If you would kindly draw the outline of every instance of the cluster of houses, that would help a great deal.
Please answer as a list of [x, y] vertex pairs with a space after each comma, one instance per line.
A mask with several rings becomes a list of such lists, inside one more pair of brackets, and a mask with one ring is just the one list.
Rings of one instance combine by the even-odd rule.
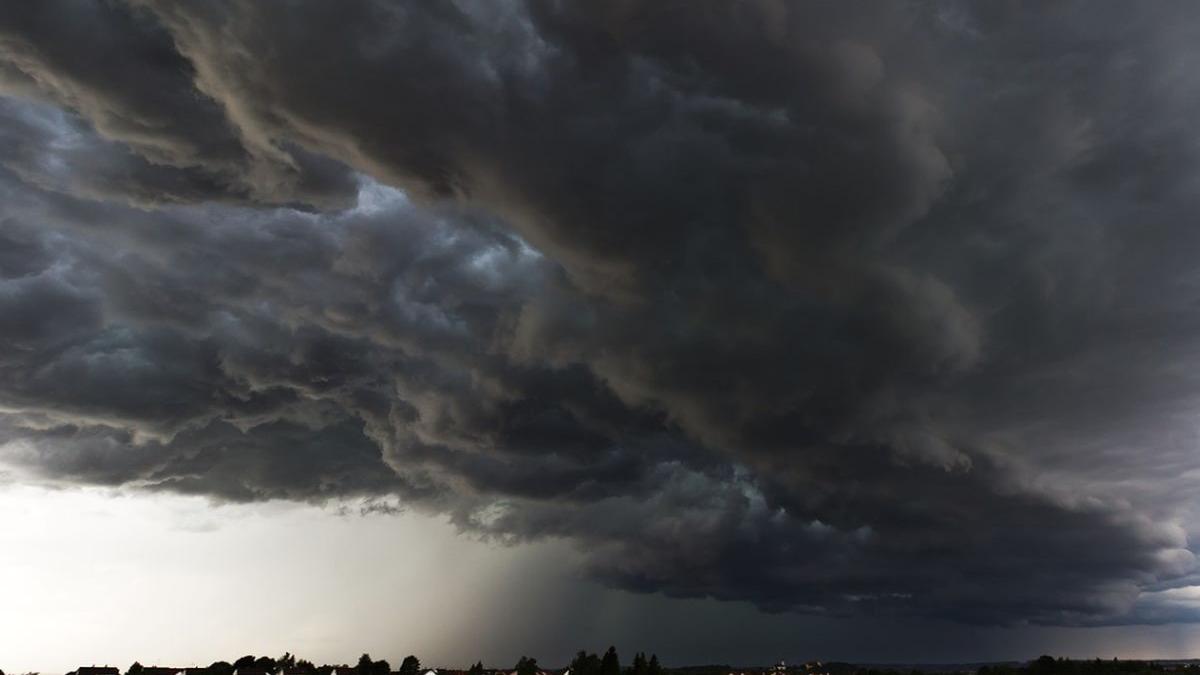
[[754, 668], [743, 670], [731, 671], [726, 675], [831, 675], [821, 661], [811, 661], [799, 666], [790, 666], [781, 661], [774, 665], [766, 668]]

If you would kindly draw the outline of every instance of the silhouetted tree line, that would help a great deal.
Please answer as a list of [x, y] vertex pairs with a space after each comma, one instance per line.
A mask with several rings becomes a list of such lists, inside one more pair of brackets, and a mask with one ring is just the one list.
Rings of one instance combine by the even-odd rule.
[[[282, 656], [275, 658], [263, 656], [246, 655], [231, 663], [227, 661], [217, 661], [202, 669], [209, 675], [232, 675], [235, 670], [255, 669], [274, 672], [281, 669], [285, 669], [299, 675], [331, 675], [334, 669], [346, 668], [347, 666], [330, 664], [318, 666], [309, 660], [299, 659], [288, 651]], [[374, 660], [367, 654], [362, 654], [355, 666], [358, 675], [391, 675], [392, 671], [389, 662], [383, 659]], [[409, 655], [402, 661], [398, 672], [402, 675], [420, 675], [421, 665], [419, 659], [414, 655]], [[143, 665], [136, 661], [126, 670], [125, 675], [142, 675]]]
[[[1112, 659], [1074, 660], [1045, 655], [1027, 663], [1007, 663], [986, 665], [976, 669], [976, 675], [1147, 675], [1176, 672], [1200, 675], [1200, 663], [1173, 663], [1166, 665], [1160, 662]], [[823, 664], [822, 671], [837, 675], [895, 675], [900, 671], [856, 667], [851, 664], [835, 664], [839, 666], [847, 666], [849, 670], [830, 668], [830, 664]], [[930, 671], [911, 670], [907, 675], [931, 675]]]
[[[316, 665], [311, 661], [299, 658], [287, 651], [280, 657], [245, 655], [232, 662], [221, 660], [197, 669], [205, 671], [205, 675], [233, 675], [235, 670], [288, 671], [287, 675], [332, 675], [333, 670], [347, 668], [347, 665]], [[572, 675], [667, 675], [655, 654], [636, 653], [630, 666], [623, 669], [615, 647], [610, 646], [602, 656], [580, 650], [569, 666]], [[403, 659], [397, 671], [392, 671], [390, 662], [382, 659], [376, 660], [364, 653], [353, 667], [358, 675], [421, 675], [422, 665], [417, 656], [411, 654]], [[537, 675], [541, 670], [535, 657], [522, 656], [513, 668], [517, 675]], [[486, 675], [488, 669], [478, 660], [466, 670], [466, 675]], [[136, 661], [125, 670], [125, 675], [145, 675], [146, 667]], [[675, 675], [695, 675], [683, 668]], [[1006, 675], [998, 671], [979, 675]], [[1035, 675], [1052, 675], [1049, 673], [1038, 673]], [[66, 675], [76, 675], [74, 670]]]
[[648, 660], [642, 651], [636, 654], [630, 667], [622, 670], [615, 647], [610, 646], [602, 657], [584, 650], [579, 651], [569, 666], [572, 675], [663, 675], [664, 671], [658, 660], [657, 655], [653, 653]]
[[[984, 666], [977, 671], [977, 675], [1135, 675], [1141, 673], [1161, 673], [1168, 669], [1154, 661], [1108, 660], [1074, 660], [1044, 655], [1025, 665], [1002, 665]], [[1180, 666], [1176, 669], [1182, 668], [1192, 670], [1193, 666], [1189, 664]]]
[[[655, 654], [636, 653], [630, 667], [622, 668], [616, 649], [610, 646], [603, 656], [580, 650], [569, 666], [572, 675], [665, 675], [665, 671]], [[251, 669], [269, 671], [285, 669], [299, 675], [330, 675], [335, 668], [346, 668], [338, 665], [316, 665], [310, 661], [298, 658], [289, 652], [275, 658], [265, 656], [245, 655], [232, 662], [217, 661], [204, 668], [206, 675], [233, 675], [234, 671]], [[391, 675], [393, 671], [388, 661], [373, 659], [365, 652], [354, 666], [357, 675]], [[518, 675], [537, 675], [541, 670], [535, 657], [522, 656], [513, 668]], [[420, 675], [422, 668], [420, 661], [414, 654], [403, 658], [396, 675]], [[486, 669], [481, 661], [477, 661], [467, 671], [467, 675], [485, 675]], [[136, 661], [126, 670], [125, 675], [143, 675], [144, 666]]]
[[[994, 664], [979, 667], [975, 675], [1159, 675], [1165, 672], [1185, 671], [1190, 675], [1200, 675], [1200, 663], [1142, 661], [1111, 659], [1076, 660], [1042, 656], [1025, 664]], [[610, 646], [601, 656], [581, 649], [569, 664], [570, 675], [668, 675], [655, 654], [636, 653], [629, 667], [622, 668], [616, 649]], [[233, 675], [234, 670], [249, 669], [272, 671], [287, 669], [289, 675], [332, 675], [332, 670], [348, 667], [344, 665], [318, 665], [289, 653], [277, 657], [246, 655], [232, 662], [218, 660], [204, 669], [207, 675]], [[397, 671], [392, 671], [389, 661], [372, 659], [368, 654], [362, 654], [355, 666], [356, 675], [421, 675], [422, 664], [414, 654], [403, 659]], [[821, 663], [821, 672], [833, 675], [897, 675], [898, 671], [862, 667], [847, 663]], [[725, 665], [674, 667], [669, 675], [725, 675], [735, 670], [748, 671]], [[513, 668], [517, 675], [537, 675], [541, 670], [536, 658], [522, 655]], [[479, 661], [470, 666], [465, 675], [487, 675], [488, 669]], [[125, 671], [125, 675], [144, 675], [144, 666], [136, 661]], [[913, 669], [905, 675], [930, 675]]]

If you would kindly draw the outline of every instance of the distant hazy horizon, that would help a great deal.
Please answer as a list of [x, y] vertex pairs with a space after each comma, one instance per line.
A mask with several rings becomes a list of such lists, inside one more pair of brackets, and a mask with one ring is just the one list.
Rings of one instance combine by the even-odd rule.
[[[278, 656], [286, 651], [318, 663], [354, 663], [363, 652], [397, 665], [410, 652], [429, 665], [464, 668], [476, 661], [505, 668], [527, 653], [546, 666], [565, 666], [579, 649], [602, 650], [612, 643], [627, 660], [637, 651], [654, 652], [668, 665], [803, 663], [812, 659], [864, 663], [959, 663], [1030, 660], [1043, 653], [1080, 658], [1189, 658], [1200, 639], [1200, 626], [1189, 625], [1130, 628], [990, 629], [944, 625], [947, 643], [937, 651], [914, 643], [904, 621], [876, 622], [842, 638], [830, 639], [845, 622], [760, 613], [743, 604], [662, 598], [614, 591], [581, 581], [571, 565], [571, 550], [550, 544], [502, 549], [456, 534], [451, 527], [418, 515], [362, 515], [360, 502], [311, 507], [283, 502], [213, 506], [205, 498], [123, 493], [93, 488], [48, 489], [11, 486], [0, 489], [6, 546], [0, 552], [1, 577], [0, 668], [8, 675], [31, 671], [59, 675], [82, 665], [114, 665], [123, 671], [136, 660], [145, 665], [202, 666], [248, 654]], [[594, 609], [588, 617], [571, 617], [580, 604]], [[67, 626], [82, 626], [68, 639], [58, 631]], [[677, 616], [687, 616], [692, 623], [672, 626]], [[474, 607], [473, 611], [445, 611], [458, 605]], [[236, 555], [257, 546], [261, 555]]]

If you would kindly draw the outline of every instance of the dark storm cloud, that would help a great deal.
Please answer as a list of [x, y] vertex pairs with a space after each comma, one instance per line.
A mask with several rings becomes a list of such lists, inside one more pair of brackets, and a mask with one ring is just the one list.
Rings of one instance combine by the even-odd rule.
[[596, 579], [634, 590], [751, 601], [768, 610], [936, 616], [975, 622], [1095, 623], [1194, 619], [1197, 367], [1197, 154], [1190, 127], [1200, 106], [1194, 42], [1200, 23], [1187, 6], [957, 5], [846, 6], [785, 3], [162, 3], [43, 4], [35, 11], [0, 10], [0, 313], [0, 404], [5, 463], [29, 478], [182, 491], [235, 500], [369, 496], [448, 515], [462, 528], [507, 542], [558, 536], [576, 543]]
[[[101, 137], [81, 128], [71, 114], [56, 115], [63, 137], [45, 161], [58, 163], [70, 174], [68, 187], [139, 202], [194, 201], [208, 198], [276, 200], [316, 205], [343, 205], [354, 193], [349, 171], [328, 159], [282, 144], [264, 149], [245, 142], [220, 104], [195, 89], [193, 65], [177, 51], [171, 34], [151, 15], [120, 2], [81, 3], [68, 0], [0, 9], [0, 92], [54, 103], [87, 119]], [[56, 122], [43, 119], [41, 123], [49, 127]]]

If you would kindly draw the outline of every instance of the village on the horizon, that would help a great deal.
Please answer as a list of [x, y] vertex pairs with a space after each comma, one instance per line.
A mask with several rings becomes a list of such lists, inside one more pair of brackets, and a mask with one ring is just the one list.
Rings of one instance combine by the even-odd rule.
[[[368, 666], [363, 661], [370, 658], [364, 654], [358, 665], [316, 666], [305, 660], [297, 661], [288, 653], [279, 661], [291, 661], [286, 665], [262, 665], [264, 657], [254, 660], [255, 665], [243, 666], [219, 662], [206, 666], [177, 667], [147, 666], [136, 663], [124, 672], [113, 666], [81, 666], [65, 675], [324, 675], [573, 675], [605, 675], [606, 665], [604, 658], [581, 652], [570, 665], [560, 668], [544, 668], [537, 666], [536, 660], [524, 656], [514, 668], [487, 668], [480, 662], [467, 669], [455, 668], [422, 668], [414, 656], [407, 657], [399, 670], [378, 668], [387, 661], [374, 661]], [[809, 675], [831, 675], [827, 672], [821, 672], [822, 661], [813, 661], [791, 666], [781, 661], [773, 666], [731, 669], [727, 666], [688, 667], [681, 670], [694, 671], [715, 669], [730, 672], [726, 675], [785, 675], [789, 673]], [[656, 654], [648, 658], [639, 653], [630, 667], [622, 669], [616, 661], [617, 672], [623, 675], [662, 675], [665, 670], [659, 663]], [[615, 650], [610, 650], [611, 656], [606, 653], [605, 658], [615, 659]]]
[[[842, 675], [929, 675], [933, 674], [978, 675], [1143, 675], [1180, 672], [1191, 675], [1200, 671], [1200, 659], [1123, 660], [1054, 658], [1046, 655], [1026, 661], [924, 664], [916, 663], [866, 664], [815, 660], [790, 665], [783, 660], [769, 666], [733, 666], [721, 664], [663, 667], [655, 655], [636, 654], [632, 665], [622, 668], [614, 647], [601, 656], [581, 650], [567, 667], [541, 668], [536, 659], [522, 656], [514, 668], [488, 668], [480, 661], [467, 668], [424, 668], [415, 655], [406, 657], [397, 671], [385, 660], [374, 660], [364, 653], [356, 665], [317, 665], [288, 653], [279, 658], [244, 656], [233, 663], [218, 661], [206, 667], [180, 667], [144, 666], [136, 662], [123, 672], [115, 666], [81, 666], [63, 675], [667, 675]], [[22, 675], [41, 675], [33, 671]]]
[[[123, 673], [119, 668], [108, 665], [81, 666], [64, 675], [610, 675], [663, 675], [666, 669], [660, 665], [656, 655], [636, 654], [632, 666], [621, 668], [614, 649], [610, 648], [604, 656], [580, 652], [568, 667], [542, 669], [534, 658], [522, 657], [514, 668], [489, 668], [478, 662], [469, 668], [422, 668], [415, 656], [406, 657], [399, 670], [392, 670], [386, 660], [374, 661], [365, 653], [356, 665], [329, 665], [317, 666], [308, 661], [298, 659], [287, 653], [274, 665], [269, 657], [244, 657], [233, 664], [219, 661], [207, 666], [171, 667], [142, 665], [136, 662]], [[771, 666], [759, 667], [700, 666], [669, 669], [702, 675], [744, 675], [832, 675], [820, 660], [790, 666], [783, 660]]]

